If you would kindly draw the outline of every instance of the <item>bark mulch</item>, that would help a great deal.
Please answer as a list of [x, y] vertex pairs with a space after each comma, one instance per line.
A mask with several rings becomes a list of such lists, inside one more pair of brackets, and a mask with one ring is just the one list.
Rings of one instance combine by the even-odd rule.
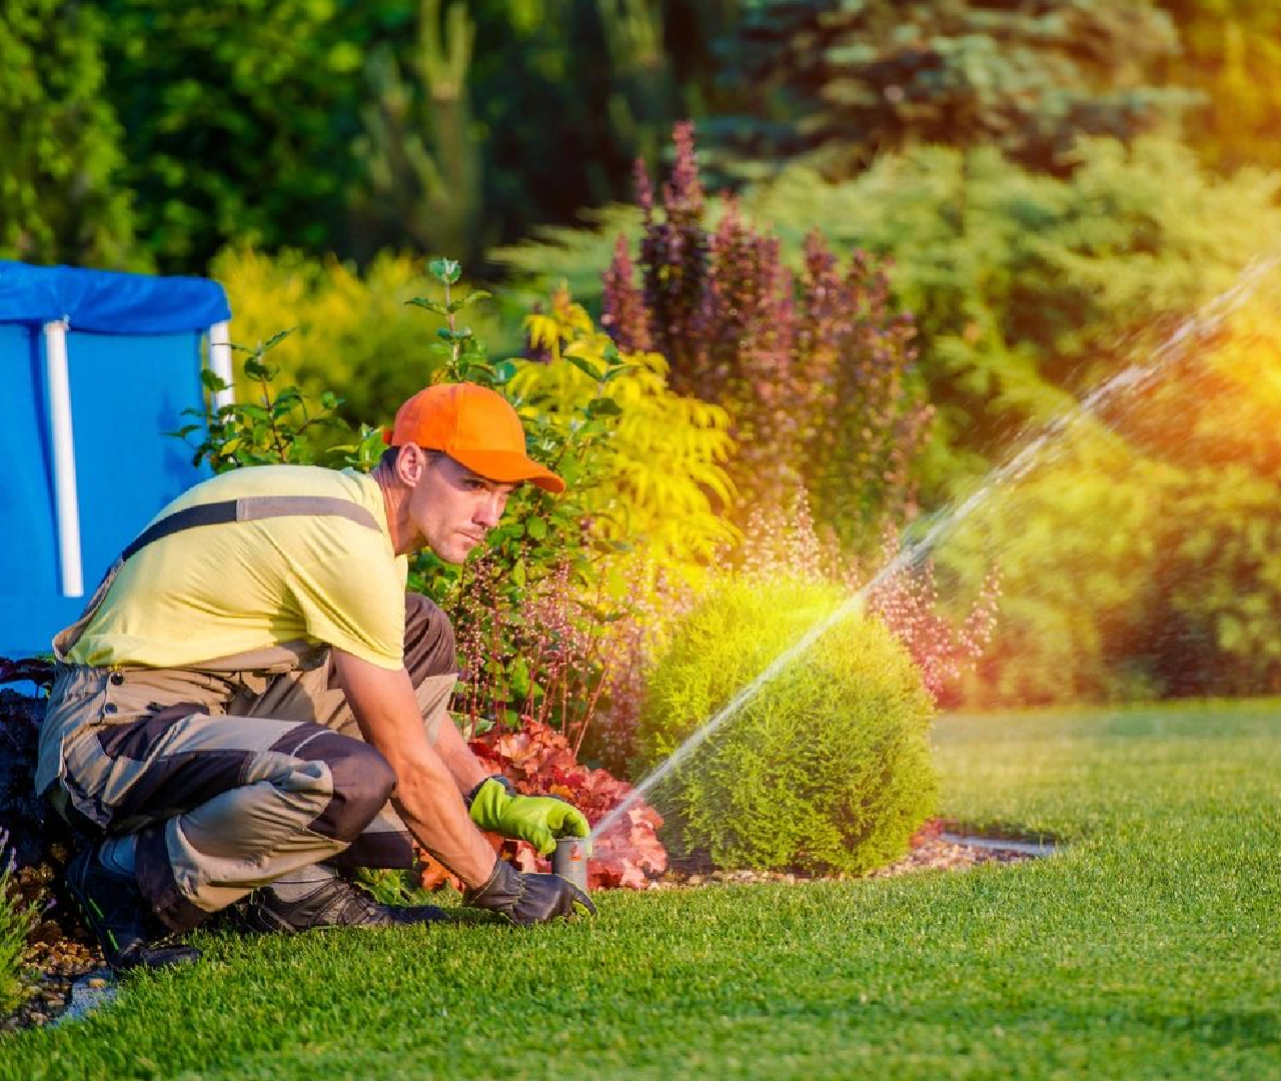
[[[963, 871], [985, 863], [1013, 863], [1037, 857], [1029, 852], [999, 847], [999, 840], [985, 838], [982, 845], [947, 839], [942, 834], [957, 827], [955, 823], [942, 819], [930, 819], [911, 838], [909, 852], [894, 863], [856, 877], [887, 878], [928, 871]], [[775, 882], [791, 884], [800, 882], [848, 878], [856, 876], [819, 876], [788, 872], [715, 869], [705, 852], [686, 857], [670, 859], [668, 872], [650, 883], [650, 889], [670, 889], [701, 886], [711, 883], [752, 883]]]

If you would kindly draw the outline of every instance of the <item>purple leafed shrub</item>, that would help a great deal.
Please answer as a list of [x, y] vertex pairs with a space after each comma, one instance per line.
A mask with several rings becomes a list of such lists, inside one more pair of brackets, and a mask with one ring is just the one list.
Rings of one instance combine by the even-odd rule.
[[885, 523], [901, 523], [915, 515], [915, 488], [909, 468], [925, 440], [931, 415], [912, 379], [914, 326], [910, 315], [893, 310], [884, 268], [859, 251], [843, 267], [816, 232], [806, 238], [802, 268], [795, 275], [785, 266], [779, 242], [748, 223], [731, 198], [715, 228], [709, 227], [706, 201], [695, 160], [692, 124], [682, 123], [675, 128], [676, 163], [657, 204], [649, 178], [638, 164], [637, 188], [645, 225], [639, 251], [639, 284], [629, 247], [621, 237], [605, 281], [603, 323], [622, 350], [653, 349], [670, 361], [672, 388], [728, 408], [740, 450], [732, 471], [742, 497], [740, 521], [753, 505], [780, 504], [802, 483], [809, 492], [818, 522], [848, 549], [871, 551]]

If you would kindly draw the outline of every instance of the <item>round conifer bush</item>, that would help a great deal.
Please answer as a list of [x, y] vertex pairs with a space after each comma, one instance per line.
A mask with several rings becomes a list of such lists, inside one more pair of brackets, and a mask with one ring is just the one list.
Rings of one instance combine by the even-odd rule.
[[[849, 609], [806, 651], [769, 681], [656, 789], [654, 801], [669, 816], [669, 843], [679, 850], [706, 850], [718, 867], [859, 874], [890, 862], [906, 850], [911, 835], [934, 809], [938, 786], [927, 738], [935, 707], [911, 658], [880, 623]], [[838, 612], [850, 595], [837, 587], [790, 581], [732, 581], [718, 589], [677, 625], [649, 680], [639, 727], [635, 777], [657, 766], [810, 630]]]

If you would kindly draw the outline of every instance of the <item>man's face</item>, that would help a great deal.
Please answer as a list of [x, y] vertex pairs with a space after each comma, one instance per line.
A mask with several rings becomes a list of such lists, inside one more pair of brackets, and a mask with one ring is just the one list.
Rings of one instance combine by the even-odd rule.
[[423, 536], [425, 543], [437, 556], [449, 563], [461, 563], [473, 548], [481, 543], [489, 530], [497, 526], [515, 484], [499, 482], [482, 477], [445, 455], [435, 455], [428, 460], [419, 483], [413, 488], [409, 503], [409, 513], [416, 528]]

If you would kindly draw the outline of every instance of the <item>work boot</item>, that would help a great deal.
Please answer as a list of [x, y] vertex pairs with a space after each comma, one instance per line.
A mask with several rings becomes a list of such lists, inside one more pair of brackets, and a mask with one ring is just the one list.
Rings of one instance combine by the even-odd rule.
[[157, 944], [170, 933], [153, 914], [149, 904], [142, 895], [134, 876], [120, 873], [105, 866], [101, 860], [98, 844], [82, 849], [67, 867], [66, 884], [86, 923], [97, 939], [110, 967], [118, 973], [136, 967], [158, 968], [193, 961], [199, 957], [199, 951], [190, 946]]
[[326, 868], [313, 866], [290, 878], [259, 889], [237, 907], [237, 920], [243, 929], [259, 932], [295, 932], [334, 927], [388, 927], [437, 922], [446, 919], [445, 912], [434, 906], [391, 906], [379, 903], [370, 894]]

